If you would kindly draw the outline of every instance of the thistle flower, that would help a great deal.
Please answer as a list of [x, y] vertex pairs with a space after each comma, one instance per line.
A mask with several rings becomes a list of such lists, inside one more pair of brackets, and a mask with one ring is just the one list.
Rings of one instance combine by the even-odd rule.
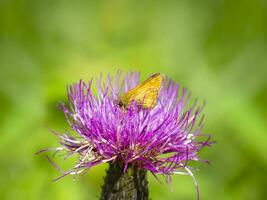
[[[188, 174], [194, 178], [192, 173], [188, 165], [188, 161], [199, 161], [198, 153], [203, 147], [211, 144], [209, 135], [202, 134], [201, 130], [204, 117], [200, 114], [202, 107], [197, 107], [196, 101], [189, 107], [190, 93], [185, 89], [180, 89], [180, 86], [171, 80], [165, 78], [159, 91], [157, 98], [157, 104], [152, 108], [141, 109], [138, 103], [134, 101], [130, 102], [127, 108], [123, 108], [118, 104], [118, 100], [122, 94], [137, 86], [139, 82], [140, 73], [129, 73], [121, 80], [121, 72], [118, 72], [113, 79], [110, 75], [103, 81], [101, 77], [94, 82], [91, 79], [88, 83], [81, 81], [68, 87], [68, 105], [63, 103], [61, 107], [71, 128], [80, 136], [78, 137], [73, 137], [68, 134], [62, 134], [54, 133], [60, 138], [62, 146], [55, 150], [64, 150], [68, 152], [67, 157], [77, 153], [80, 158], [75, 166], [68, 172], [63, 172], [63, 176], [70, 174], [78, 174], [96, 165], [103, 163], [109, 163], [111, 166], [110, 171], [115, 166], [121, 169], [121, 174], [127, 173], [128, 168], [139, 169], [144, 179], [144, 172], [149, 171], [154, 175], [159, 174], [165, 175], [168, 180], [172, 174]], [[93, 87], [95, 83], [97, 86], [97, 95], [93, 95]], [[110, 182], [111, 177], [105, 179]]]

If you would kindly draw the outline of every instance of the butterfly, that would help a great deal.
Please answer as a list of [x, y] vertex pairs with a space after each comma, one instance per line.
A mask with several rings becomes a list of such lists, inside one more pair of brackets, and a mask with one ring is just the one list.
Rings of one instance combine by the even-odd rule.
[[151, 76], [146, 80], [132, 89], [123, 94], [118, 100], [118, 104], [120, 107], [127, 108], [129, 104], [133, 101], [137, 103], [139, 105], [144, 109], [153, 108], [155, 107], [157, 103], [158, 95], [160, 88], [161, 88], [164, 77], [164, 75], [159, 73], [156, 73]]

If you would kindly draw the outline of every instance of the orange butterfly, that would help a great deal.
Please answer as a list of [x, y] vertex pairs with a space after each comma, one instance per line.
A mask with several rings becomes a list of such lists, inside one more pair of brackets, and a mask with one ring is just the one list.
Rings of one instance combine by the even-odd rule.
[[125, 108], [133, 101], [137, 102], [138, 105], [142, 106], [143, 109], [151, 108], [155, 107], [157, 103], [158, 95], [160, 89], [163, 81], [164, 75], [163, 75], [159, 73], [155, 73], [157, 74], [154, 74], [142, 83], [138, 85], [134, 88], [128, 91], [121, 96], [118, 101], [118, 105]]

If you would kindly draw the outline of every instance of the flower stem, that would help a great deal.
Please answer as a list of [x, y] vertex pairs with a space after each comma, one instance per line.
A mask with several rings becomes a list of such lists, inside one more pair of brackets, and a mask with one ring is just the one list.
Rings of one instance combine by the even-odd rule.
[[123, 167], [121, 163], [117, 162], [114, 163], [110, 165], [105, 178], [104, 179], [104, 184], [102, 188], [102, 193], [100, 199], [101, 200], [147, 200], [148, 198], [148, 183], [146, 174], [146, 170], [141, 169], [131, 165], [128, 168], [126, 172], [123, 171]]

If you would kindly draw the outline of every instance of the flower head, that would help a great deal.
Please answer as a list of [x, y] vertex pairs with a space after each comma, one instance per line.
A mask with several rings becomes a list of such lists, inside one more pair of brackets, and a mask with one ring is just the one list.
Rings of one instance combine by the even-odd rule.
[[[189, 161], [194, 160], [199, 160], [198, 153], [203, 147], [209, 145], [209, 136], [201, 133], [203, 117], [200, 113], [203, 107], [197, 107], [196, 102], [189, 106], [190, 95], [186, 89], [180, 89], [179, 85], [172, 81], [165, 78], [158, 95], [157, 100], [157, 104], [152, 108], [142, 109], [138, 103], [132, 101], [127, 108], [123, 108], [118, 104], [118, 100], [122, 94], [139, 85], [139, 73], [127, 73], [122, 80], [120, 71], [113, 78], [109, 76], [103, 82], [102, 78], [98, 79], [94, 82], [92, 80], [87, 83], [81, 81], [68, 87], [68, 97], [69, 101], [68, 105], [64, 104], [61, 107], [72, 129], [79, 134], [79, 138], [73, 137], [68, 134], [57, 134], [61, 141], [62, 146], [57, 150], [68, 150], [68, 156], [74, 154], [78, 154], [80, 158], [75, 167], [65, 174], [77, 174], [95, 165], [108, 162], [121, 162], [125, 170], [130, 164], [148, 170], [154, 174], [160, 174], [169, 175], [173, 173], [179, 173], [179, 170], [184, 169], [190, 174], [191, 172], [187, 166]], [[97, 89], [97, 95], [93, 95], [93, 87], [96, 82]]]

